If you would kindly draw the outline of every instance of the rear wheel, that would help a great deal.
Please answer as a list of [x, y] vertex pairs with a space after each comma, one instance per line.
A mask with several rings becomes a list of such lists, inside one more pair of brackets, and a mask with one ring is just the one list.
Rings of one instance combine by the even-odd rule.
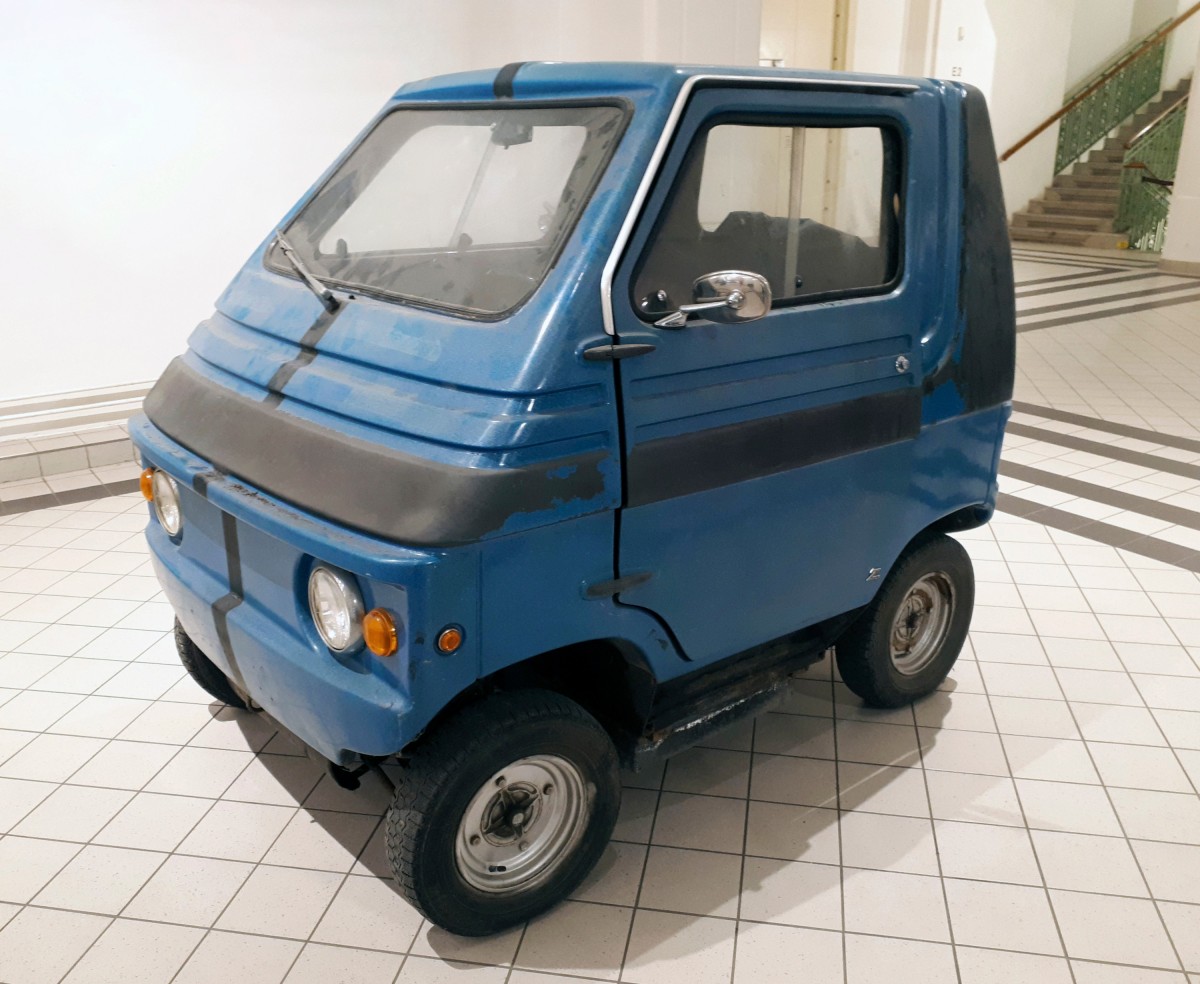
[[403, 895], [430, 920], [448, 931], [471, 937], [490, 934], [530, 918], [562, 900], [583, 880], [606, 848], [621, 802], [616, 752], [611, 740], [596, 720], [575, 702], [550, 691], [525, 690], [494, 694], [459, 712], [414, 749], [401, 773], [386, 821], [388, 859]]
[[835, 649], [839, 673], [848, 687], [869, 704], [886, 707], [900, 706], [934, 691], [948, 675], [966, 639], [973, 607], [974, 581], [970, 558], [958, 542], [940, 533], [918, 540], [901, 556], [870, 605], [837, 642]]
[[194, 682], [217, 700], [235, 708], [247, 710], [257, 710], [248, 699], [238, 691], [227, 677], [193, 642], [176, 619], [174, 626], [174, 636], [177, 650], [182, 664]]

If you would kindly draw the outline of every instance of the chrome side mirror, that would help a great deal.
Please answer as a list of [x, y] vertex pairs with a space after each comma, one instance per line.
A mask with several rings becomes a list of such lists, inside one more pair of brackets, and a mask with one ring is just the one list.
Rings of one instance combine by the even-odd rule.
[[656, 321], [654, 326], [662, 328], [682, 328], [686, 323], [689, 315], [702, 313], [705, 318], [716, 323], [728, 324], [758, 320], [769, 312], [772, 299], [771, 289], [766, 278], [756, 273], [744, 271], [720, 271], [700, 277], [693, 283], [693, 293], [696, 303], [683, 305], [676, 311]]

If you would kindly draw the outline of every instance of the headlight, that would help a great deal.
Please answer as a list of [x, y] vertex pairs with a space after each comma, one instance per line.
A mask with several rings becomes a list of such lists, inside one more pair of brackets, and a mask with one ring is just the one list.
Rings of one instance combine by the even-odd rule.
[[359, 642], [362, 635], [363, 602], [358, 591], [349, 577], [323, 567], [315, 567], [310, 575], [308, 586], [308, 596], [311, 615], [321, 638], [330, 649], [340, 652]]
[[177, 486], [173, 478], [162, 470], [155, 470], [151, 482], [152, 499], [158, 520], [169, 535], [174, 536], [180, 532], [182, 525], [182, 519]]

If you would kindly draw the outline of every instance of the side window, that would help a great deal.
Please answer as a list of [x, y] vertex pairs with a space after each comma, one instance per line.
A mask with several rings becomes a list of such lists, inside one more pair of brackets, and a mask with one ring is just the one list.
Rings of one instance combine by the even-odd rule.
[[888, 289], [899, 268], [900, 163], [898, 135], [892, 129], [875, 126], [822, 127], [719, 123], [698, 133], [634, 275], [633, 301], [644, 317], [655, 317], [692, 301], [692, 284], [699, 276], [723, 270], [747, 270], [767, 277], [776, 305], [817, 295], [855, 295]]

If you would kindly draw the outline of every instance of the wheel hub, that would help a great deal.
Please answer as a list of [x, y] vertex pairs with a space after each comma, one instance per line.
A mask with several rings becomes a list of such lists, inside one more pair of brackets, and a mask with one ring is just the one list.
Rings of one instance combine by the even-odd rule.
[[464, 813], [455, 842], [455, 861], [461, 877], [474, 888], [490, 893], [509, 893], [525, 889], [544, 878], [576, 846], [587, 823], [588, 790], [577, 767], [560, 756], [541, 755], [517, 760], [490, 778], [475, 794]]
[[507, 783], [496, 793], [485, 809], [481, 835], [494, 845], [503, 846], [521, 838], [526, 830], [537, 826], [542, 810], [540, 789], [528, 782], [511, 783]]
[[890, 654], [894, 666], [902, 675], [914, 675], [924, 669], [939, 653], [948, 633], [955, 602], [954, 588], [951, 579], [943, 572], [931, 572], [922, 577], [912, 585], [898, 608], [890, 634]]

